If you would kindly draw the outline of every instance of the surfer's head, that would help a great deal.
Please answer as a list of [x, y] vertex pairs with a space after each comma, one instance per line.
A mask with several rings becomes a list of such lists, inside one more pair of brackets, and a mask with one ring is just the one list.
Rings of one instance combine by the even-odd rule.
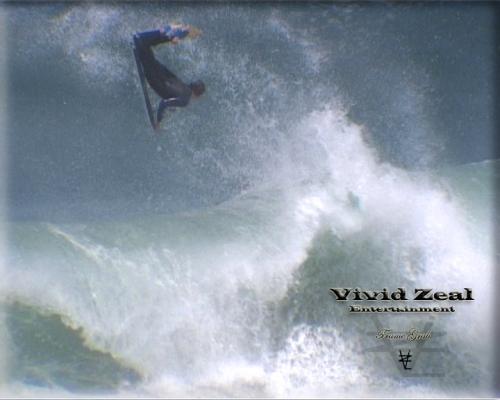
[[194, 96], [194, 97], [198, 97], [202, 95], [205, 91], [205, 84], [200, 80], [198, 80], [189, 84], [190, 87]]

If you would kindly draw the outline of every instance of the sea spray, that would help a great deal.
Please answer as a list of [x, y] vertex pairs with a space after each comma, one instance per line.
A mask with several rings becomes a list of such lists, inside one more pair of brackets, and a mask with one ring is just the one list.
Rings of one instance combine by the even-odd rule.
[[[462, 221], [462, 210], [428, 181], [378, 161], [375, 152], [363, 142], [361, 129], [335, 107], [307, 115], [297, 128], [308, 141], [301, 154], [294, 153], [296, 171], [287, 166], [282, 186], [253, 190], [217, 206], [192, 212], [123, 221], [86, 224], [13, 224], [9, 244], [12, 267], [8, 274], [16, 284], [10, 288], [11, 293], [65, 315], [76, 326], [82, 327], [88, 344], [124, 358], [145, 376], [143, 391], [171, 395], [174, 385], [182, 393], [210, 394], [256, 392], [273, 396], [297, 394], [298, 384], [306, 394], [334, 394], [349, 389], [336, 378], [346, 371], [345, 359], [351, 359], [348, 369], [363, 391], [372, 391], [383, 378], [385, 391], [396, 390], [398, 377], [382, 377], [375, 367], [382, 361], [354, 354], [353, 348], [365, 340], [363, 332], [371, 325], [368, 319], [352, 321], [334, 304], [327, 290], [334, 285], [383, 287], [398, 282], [409, 286], [438, 281], [450, 290], [467, 280], [474, 289], [487, 285], [489, 263], [472, 248]], [[477, 386], [485, 373], [486, 355], [471, 333], [463, 332], [464, 321], [480, 330], [485, 326], [483, 310], [475, 307], [475, 312], [462, 310], [457, 318], [436, 325], [450, 330], [450, 343], [458, 349], [473, 346], [477, 355], [467, 361], [473, 370], [459, 368], [429, 391], [435, 393], [464, 381]], [[479, 276], [468, 275], [471, 265], [484, 268]], [[447, 360], [460, 367], [464, 361], [455, 355]], [[349, 191], [360, 198], [356, 208], [349, 199]], [[251, 385], [242, 371], [253, 370]], [[302, 180], [308, 170], [316, 173]], [[313, 156], [321, 151], [325, 157]]]

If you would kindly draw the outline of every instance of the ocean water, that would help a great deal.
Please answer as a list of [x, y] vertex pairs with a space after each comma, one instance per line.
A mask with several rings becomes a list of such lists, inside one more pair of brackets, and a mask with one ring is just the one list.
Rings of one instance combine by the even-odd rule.
[[[500, 173], [492, 148], [491, 88], [486, 84], [493, 71], [491, 54], [493, 15], [489, 6], [449, 5], [261, 4], [126, 4], [16, 4], [3, 5], [8, 13], [8, 199], [4, 270], [1, 282], [3, 371], [3, 396], [250, 397], [422, 396], [491, 395], [493, 353], [492, 312], [494, 185]], [[445, 331], [445, 352], [427, 360], [431, 370], [446, 366], [444, 376], [405, 378], [388, 355], [363, 351], [375, 343], [368, 335], [375, 328], [371, 317], [352, 315], [328, 293], [330, 287], [395, 288], [431, 287], [442, 291], [473, 287], [475, 302], [457, 305], [454, 315], [418, 316], [380, 315], [382, 322], [399, 325], [433, 323], [433, 330]], [[202, 78], [207, 84], [207, 96], [168, 117], [160, 137], [153, 137], [149, 130], [130, 46], [131, 33], [178, 20], [196, 25], [204, 32], [199, 39], [158, 49], [158, 56], [186, 80]], [[411, 33], [428, 23], [429, 33]], [[465, 54], [474, 50], [474, 69]]]

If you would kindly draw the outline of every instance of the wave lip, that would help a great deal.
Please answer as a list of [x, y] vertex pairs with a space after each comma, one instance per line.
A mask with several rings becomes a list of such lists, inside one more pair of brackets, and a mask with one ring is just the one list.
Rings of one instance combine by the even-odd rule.
[[[159, 394], [221, 394], [259, 396], [329, 395], [354, 392], [340, 380], [344, 373], [361, 393], [398, 390], [400, 380], [388, 360], [359, 354], [358, 348], [366, 339], [363, 332], [372, 327], [370, 318], [347, 318], [344, 310], [333, 304], [327, 289], [334, 286], [382, 288], [392, 282], [408, 287], [438, 282], [441, 290], [458, 288], [464, 281], [479, 294], [476, 302], [453, 318], [436, 322], [436, 326], [447, 331], [450, 348], [474, 350], [447, 356], [447, 364], [456, 366], [445, 379], [435, 382], [416, 381], [408, 387], [413, 394], [446, 393], [452, 390], [488, 390], [488, 340], [477, 342], [477, 334], [488, 327], [487, 309], [492, 300], [488, 287], [491, 267], [487, 252], [476, 245], [474, 225], [466, 223], [470, 210], [458, 200], [458, 191], [445, 192], [442, 181], [455, 179], [405, 171], [380, 162], [373, 150], [364, 142], [361, 128], [349, 121], [339, 110], [329, 109], [305, 116], [304, 122], [296, 127], [308, 144], [289, 166], [275, 173], [287, 174], [280, 182], [248, 188], [245, 193], [216, 206], [186, 213], [86, 224], [15, 223], [10, 228], [8, 281], [17, 283], [8, 289], [9, 296], [64, 317], [74, 327], [81, 329], [88, 347], [115, 356], [114, 362], [106, 361], [108, 374], [131, 382], [130, 391]], [[89, 349], [79, 351], [79, 357], [89, 358]], [[123, 389], [110, 377], [111, 387]], [[66, 381], [57, 383], [63, 387], [73, 387]], [[123, 364], [135, 366], [132, 370], [124, 369]], [[42, 317], [32, 318], [39, 325]]]
[[27, 386], [64, 390], [75, 393], [112, 393], [140, 382], [141, 376], [133, 369], [119, 362], [117, 358], [112, 355], [90, 348], [81, 329], [74, 329], [66, 324], [63, 318], [59, 315], [50, 313], [16, 301], [1, 304], [6, 309], [5, 321], [10, 337], [10, 354], [8, 366], [8, 373], [9, 381], [22, 383]]

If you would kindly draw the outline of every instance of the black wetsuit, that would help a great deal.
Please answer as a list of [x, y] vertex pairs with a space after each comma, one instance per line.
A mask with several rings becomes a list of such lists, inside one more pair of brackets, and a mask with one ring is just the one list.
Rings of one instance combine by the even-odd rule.
[[159, 105], [157, 115], [157, 122], [160, 122], [166, 107], [183, 107], [187, 106], [190, 100], [192, 92], [190, 86], [184, 83], [155, 58], [152, 47], [159, 44], [171, 41], [172, 37], [159, 30], [135, 33], [133, 38], [135, 47], [139, 58], [143, 68], [145, 77], [152, 88], [162, 99]]

